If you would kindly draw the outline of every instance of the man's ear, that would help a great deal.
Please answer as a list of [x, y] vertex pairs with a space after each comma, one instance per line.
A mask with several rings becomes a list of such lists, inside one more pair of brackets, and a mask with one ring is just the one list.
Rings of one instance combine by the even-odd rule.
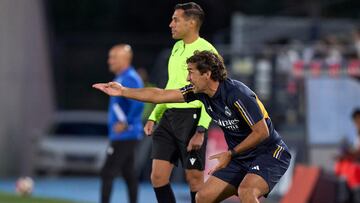
[[206, 78], [209, 79], [211, 78], [211, 71], [208, 71], [204, 74], [206, 74]]
[[196, 20], [192, 19], [190, 20], [190, 24], [193, 28], [197, 27], [197, 23]]

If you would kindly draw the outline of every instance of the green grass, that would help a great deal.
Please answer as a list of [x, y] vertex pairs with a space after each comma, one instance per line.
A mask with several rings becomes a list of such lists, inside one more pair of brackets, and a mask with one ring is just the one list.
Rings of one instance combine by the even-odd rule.
[[44, 198], [26, 197], [22, 197], [17, 195], [0, 192], [0, 203], [74, 203], [76, 202], [70, 201], [60, 200], [56, 199]]

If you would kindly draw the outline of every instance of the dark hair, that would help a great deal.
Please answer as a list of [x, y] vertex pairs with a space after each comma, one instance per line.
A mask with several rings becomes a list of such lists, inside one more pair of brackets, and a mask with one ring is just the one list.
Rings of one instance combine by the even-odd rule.
[[204, 20], [204, 16], [205, 16], [203, 9], [197, 4], [193, 2], [187, 2], [189, 3], [177, 4], [174, 9], [176, 9], [174, 10], [180, 9], [184, 10], [184, 14], [186, 18], [192, 18], [197, 21], [198, 27], [200, 28]]
[[353, 112], [352, 115], [353, 120], [354, 119], [358, 116], [360, 116], [360, 108], [356, 108]]
[[224, 64], [223, 58], [219, 55], [210, 51], [195, 51], [193, 56], [192, 56], [186, 60], [186, 63], [194, 63], [201, 74], [205, 73], [208, 71], [212, 72], [211, 73], [211, 79], [215, 81], [219, 81], [220, 82], [225, 80], [227, 76], [227, 73], [226, 68]]

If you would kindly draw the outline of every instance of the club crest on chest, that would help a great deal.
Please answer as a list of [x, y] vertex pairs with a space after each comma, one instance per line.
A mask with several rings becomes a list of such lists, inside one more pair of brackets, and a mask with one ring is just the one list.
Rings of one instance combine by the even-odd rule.
[[226, 106], [225, 107], [225, 115], [229, 117], [231, 117], [232, 113], [230, 109]]

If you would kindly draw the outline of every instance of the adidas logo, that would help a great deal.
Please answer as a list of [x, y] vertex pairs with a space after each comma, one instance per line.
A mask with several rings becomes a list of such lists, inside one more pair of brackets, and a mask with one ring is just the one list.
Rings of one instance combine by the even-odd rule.
[[194, 166], [194, 164], [196, 160], [196, 158], [191, 158], [189, 159], [192, 166], [193, 164]]
[[255, 170], [260, 170], [258, 165], [254, 166], [250, 169]]

